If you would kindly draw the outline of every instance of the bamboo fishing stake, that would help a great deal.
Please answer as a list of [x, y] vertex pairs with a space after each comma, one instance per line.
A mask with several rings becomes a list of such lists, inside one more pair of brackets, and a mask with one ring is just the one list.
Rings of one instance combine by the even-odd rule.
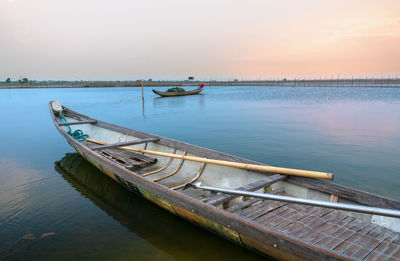
[[[212, 164], [225, 166], [257, 171], [275, 173], [279, 174], [299, 176], [313, 178], [325, 179], [329, 180], [333, 180], [333, 174], [331, 173], [303, 170], [287, 168], [259, 165], [242, 163], [220, 160], [210, 159], [206, 158], [173, 154], [155, 151], [141, 149], [128, 147], [119, 147], [119, 148], [131, 151], [155, 155], [192, 161]], [[97, 144], [104, 145], [109, 144], [107, 143], [87, 138], [86, 140]]]
[[143, 79], [141, 79], [141, 83], [142, 95], [142, 100], [144, 100], [144, 96], [143, 83]]

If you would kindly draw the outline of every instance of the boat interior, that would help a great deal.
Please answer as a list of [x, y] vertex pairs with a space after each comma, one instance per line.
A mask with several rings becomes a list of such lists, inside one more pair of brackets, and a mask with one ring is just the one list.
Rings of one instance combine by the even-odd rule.
[[[189, 183], [200, 183], [205, 186], [210, 186], [234, 189], [262, 193], [268, 193], [310, 199], [344, 203], [361, 204], [348, 198], [344, 199], [337, 195], [316, 190], [288, 181], [288, 176], [279, 174], [265, 173], [224, 166], [141, 153], [125, 150], [120, 146], [170, 153], [180, 155], [203, 157], [225, 160], [239, 160], [235, 157], [175, 141], [152, 135], [123, 128], [110, 128], [107, 123], [100, 122], [64, 108], [63, 115], [68, 122], [72, 131], [79, 129], [90, 136], [90, 140], [103, 141], [103, 145], [86, 140], [82, 143], [102, 156], [115, 163], [146, 179], [211, 205], [252, 221], [261, 226], [272, 227], [279, 232], [292, 236], [299, 240], [306, 241], [355, 258], [370, 260], [382, 255], [387, 256], [394, 253], [400, 255], [400, 219], [391, 217], [346, 211], [320, 207], [221, 193], [217, 193], [199, 189], [184, 187]], [[129, 188], [132, 184], [120, 177], [116, 177], [121, 184]], [[68, 128], [57, 116], [56, 121], [66, 132]]]

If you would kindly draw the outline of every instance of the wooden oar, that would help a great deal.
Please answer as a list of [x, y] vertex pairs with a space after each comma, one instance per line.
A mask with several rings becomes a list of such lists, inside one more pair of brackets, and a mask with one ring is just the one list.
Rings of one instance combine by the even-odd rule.
[[[282, 174], [286, 175], [290, 175], [314, 178], [333, 180], [333, 174], [329, 173], [313, 171], [294, 169], [277, 167], [260, 165], [242, 163], [220, 160], [211, 159], [199, 157], [179, 155], [149, 150], [127, 147], [120, 147], [121, 149], [155, 155], [186, 160], [192, 161], [212, 164], [233, 167], [249, 170]], [[103, 145], [107, 144], [107, 143], [87, 138], [86, 140], [94, 143]]]

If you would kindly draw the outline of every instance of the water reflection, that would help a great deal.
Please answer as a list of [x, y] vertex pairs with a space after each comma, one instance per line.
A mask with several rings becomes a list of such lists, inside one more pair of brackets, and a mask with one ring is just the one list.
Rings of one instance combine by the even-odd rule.
[[[262, 257], [222, 239], [183, 220], [178, 218], [134, 194], [126, 190], [106, 176], [86, 161], [77, 153], [68, 153], [59, 161], [55, 162], [55, 169], [69, 184], [122, 225], [146, 241], [150, 244], [172, 256], [176, 260], [202, 260], [205, 258], [218, 260], [227, 259], [265, 260]], [[139, 259], [144, 258], [141, 256], [130, 256], [134, 259]]]

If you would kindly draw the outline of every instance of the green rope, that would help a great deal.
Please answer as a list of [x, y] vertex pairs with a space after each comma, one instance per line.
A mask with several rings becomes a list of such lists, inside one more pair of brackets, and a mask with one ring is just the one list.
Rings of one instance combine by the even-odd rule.
[[72, 132], [71, 128], [68, 123], [66, 119], [61, 115], [61, 111], [59, 114], [59, 116], [61, 119], [65, 124], [68, 128], [68, 129], [67, 133], [72, 137], [78, 141], [81, 142], [85, 141], [89, 136], [90, 135], [84, 134], [82, 130], [78, 129], [73, 132]]

